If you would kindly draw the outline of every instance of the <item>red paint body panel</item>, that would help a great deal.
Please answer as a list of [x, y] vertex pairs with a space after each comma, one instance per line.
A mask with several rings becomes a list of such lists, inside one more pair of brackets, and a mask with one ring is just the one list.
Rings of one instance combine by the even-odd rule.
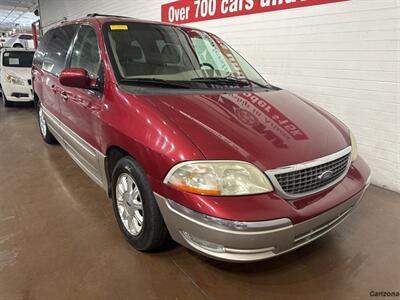
[[[61, 85], [58, 77], [33, 66], [34, 89], [37, 96], [46, 108], [87, 142], [105, 155], [113, 147], [118, 147], [129, 153], [145, 170], [154, 191], [191, 209], [208, 215], [231, 220], [256, 221], [289, 217], [295, 224], [311, 218], [345, 201], [362, 189], [365, 185], [371, 171], [360, 156], [352, 165], [346, 177], [332, 188], [304, 198], [288, 201], [283, 199], [274, 192], [255, 196], [221, 197], [207, 197], [179, 191], [163, 183], [164, 177], [173, 166], [182, 161], [210, 159], [222, 159], [243, 160], [254, 164], [262, 171], [312, 160], [334, 153], [349, 146], [350, 142], [348, 130], [340, 121], [321, 109], [284, 90], [278, 91], [246, 93], [203, 93], [197, 92], [172, 95], [135, 95], [117, 84], [102, 36], [101, 25], [105, 22], [127, 20], [115, 18], [94, 18], [79, 20], [73, 23], [92, 25], [97, 31], [104, 72], [104, 90], [100, 93]], [[68, 101], [63, 101], [61, 93], [68, 94]]]
[[289, 92], [283, 90], [279, 91], [256, 93], [243, 93], [212, 95], [162, 96], [146, 97], [182, 129], [199, 148], [207, 159], [227, 159], [248, 161], [256, 165], [263, 171], [280, 167], [313, 160], [340, 151], [350, 145], [347, 129], [324, 115]]
[[103, 140], [100, 149], [105, 154], [111, 146], [116, 146], [125, 150], [133, 156], [141, 165], [149, 176], [156, 178], [161, 181], [172, 166], [182, 161], [189, 160], [199, 160], [205, 158], [198, 149], [174, 123], [168, 120], [168, 116], [159, 111], [153, 104], [147, 102], [140, 96], [135, 96], [126, 94], [120, 91], [116, 85], [112, 84], [110, 87], [111, 90], [106, 104], [107, 108], [101, 111], [102, 127], [102, 132], [99, 133]]

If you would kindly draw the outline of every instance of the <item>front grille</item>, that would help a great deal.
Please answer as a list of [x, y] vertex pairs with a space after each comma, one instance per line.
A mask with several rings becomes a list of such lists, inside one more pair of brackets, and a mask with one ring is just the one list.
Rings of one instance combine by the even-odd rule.
[[346, 149], [345, 153], [339, 153], [342, 155], [333, 155], [320, 160], [320, 163], [315, 161], [310, 163], [284, 168], [278, 171], [273, 171], [268, 174], [274, 177], [274, 183], [279, 187], [276, 189], [286, 196], [294, 198], [313, 193], [329, 187], [344, 177], [350, 162], [350, 153], [351, 149]]
[[29, 94], [25, 93], [19, 93], [15, 92], [11, 94], [12, 97], [21, 98], [29, 97]]

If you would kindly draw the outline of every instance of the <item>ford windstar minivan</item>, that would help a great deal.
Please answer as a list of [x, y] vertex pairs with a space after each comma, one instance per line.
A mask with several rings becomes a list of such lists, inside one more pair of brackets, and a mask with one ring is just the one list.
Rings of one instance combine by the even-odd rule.
[[276, 256], [300, 247], [324, 235], [348, 217], [359, 202], [370, 181], [370, 169], [358, 154], [354, 137], [346, 126], [321, 108], [287, 91], [271, 85], [241, 56], [214, 34], [191, 28], [114, 16], [93, 14], [83, 19], [65, 23], [46, 32], [34, 58], [32, 75], [40, 132], [45, 142], [52, 144], [58, 141], [73, 159], [111, 197], [117, 222], [125, 238], [136, 249], [146, 251], [158, 248], [172, 239], [193, 250], [213, 258], [235, 262], [256, 261]]

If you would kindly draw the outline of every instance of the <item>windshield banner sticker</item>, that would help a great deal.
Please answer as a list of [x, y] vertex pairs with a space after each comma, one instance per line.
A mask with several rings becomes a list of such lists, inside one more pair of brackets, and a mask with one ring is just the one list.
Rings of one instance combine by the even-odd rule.
[[250, 14], [263, 13], [273, 11], [326, 4], [338, 2], [344, 2], [350, 0], [181, 0], [161, 5], [161, 20], [164, 22], [179, 24], [215, 19], [225, 18]]

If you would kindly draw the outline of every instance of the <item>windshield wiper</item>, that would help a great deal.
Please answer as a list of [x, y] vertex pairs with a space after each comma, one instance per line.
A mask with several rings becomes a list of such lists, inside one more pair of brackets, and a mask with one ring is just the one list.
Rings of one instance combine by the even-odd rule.
[[181, 88], [187, 89], [191, 87], [181, 84], [166, 80], [155, 78], [132, 78], [130, 79], [124, 79], [120, 81], [123, 83], [130, 84], [134, 83], [141, 84], [154, 85], [162, 87]]
[[190, 79], [193, 81], [206, 82], [221, 84], [245, 86], [249, 86], [251, 84], [250, 83], [258, 86], [264, 88], [270, 89], [272, 88], [268, 86], [250, 79], [244, 78], [243, 79], [234, 77], [235, 76], [227, 76], [225, 77], [202, 77], [194, 78]]
[[236, 77], [195, 77], [197, 78], [192, 78], [191, 81], [193, 81], [209, 83], [224, 85], [231, 85], [244, 86], [248, 86], [250, 85], [248, 81], [235, 78]]

